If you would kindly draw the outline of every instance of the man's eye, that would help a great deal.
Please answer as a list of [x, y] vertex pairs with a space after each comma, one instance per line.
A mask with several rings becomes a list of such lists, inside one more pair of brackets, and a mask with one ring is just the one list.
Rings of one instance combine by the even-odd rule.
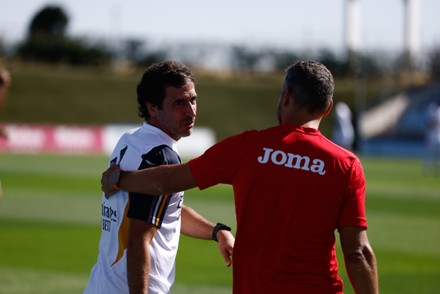
[[196, 98], [195, 97], [188, 100], [188, 101], [190, 105], [195, 105], [196, 103]]

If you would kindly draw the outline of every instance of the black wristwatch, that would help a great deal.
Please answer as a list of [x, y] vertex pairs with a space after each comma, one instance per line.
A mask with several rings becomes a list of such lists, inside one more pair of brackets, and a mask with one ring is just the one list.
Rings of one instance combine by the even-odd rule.
[[217, 233], [221, 230], [231, 231], [231, 229], [230, 227], [226, 225], [221, 223], [217, 223], [212, 232], [212, 240], [218, 242], [217, 235]]

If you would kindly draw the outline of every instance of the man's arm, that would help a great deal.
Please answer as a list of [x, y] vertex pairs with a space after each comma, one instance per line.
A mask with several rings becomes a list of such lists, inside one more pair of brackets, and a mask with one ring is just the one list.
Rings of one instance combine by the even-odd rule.
[[[196, 187], [196, 183], [193, 177], [188, 163], [181, 163], [183, 164], [164, 165], [136, 171], [121, 171], [121, 172], [118, 184], [119, 188], [131, 192], [152, 195], [162, 195], [185, 190]], [[112, 184], [109, 176], [120, 168], [115, 165], [111, 165], [102, 175], [101, 182], [102, 186], [102, 190], [108, 198], [117, 191]]]
[[[212, 240], [212, 235], [215, 225], [203, 217], [191, 208], [184, 205], [182, 208], [182, 218], [181, 233], [182, 233], [190, 237], [208, 240]], [[227, 267], [231, 266], [232, 262], [231, 257], [233, 254], [233, 250], [235, 239], [233, 235], [229, 231], [225, 230], [219, 230], [216, 237], [218, 241], [218, 246], [220, 253], [223, 257]]]
[[156, 227], [144, 221], [130, 218], [129, 225], [127, 251], [127, 272], [128, 284], [130, 293], [141, 294], [148, 293], [148, 289], [150, 268], [150, 258], [149, 245], [155, 234], [157, 229]]
[[347, 273], [355, 293], [360, 294], [375, 294], [379, 293], [376, 259], [373, 251], [369, 243], [366, 231], [366, 229], [362, 227], [341, 227], [339, 229], [341, 245], [344, 257]]

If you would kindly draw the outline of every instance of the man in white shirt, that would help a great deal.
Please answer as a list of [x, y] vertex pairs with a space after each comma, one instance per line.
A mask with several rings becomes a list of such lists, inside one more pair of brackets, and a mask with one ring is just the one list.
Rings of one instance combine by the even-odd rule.
[[[143, 195], [119, 190], [116, 196], [109, 199], [102, 196], [102, 232], [99, 247], [98, 261], [93, 268], [84, 293], [107, 293], [169, 293], [175, 279], [175, 263], [180, 233], [197, 238], [218, 241], [219, 249], [225, 260], [227, 266], [231, 266], [231, 257], [235, 239], [227, 226], [219, 223], [217, 225], [205, 219], [190, 208], [182, 204], [185, 196], [183, 192], [147, 197]], [[176, 146], [178, 139], [191, 135], [196, 115], [196, 94], [193, 75], [189, 69], [181, 63], [171, 61], [152, 65], [145, 71], [137, 89], [137, 97], [139, 114], [145, 121], [141, 127], [125, 133], [118, 142], [110, 158], [110, 162], [119, 165], [122, 170], [137, 170], [165, 164], [181, 163]]]

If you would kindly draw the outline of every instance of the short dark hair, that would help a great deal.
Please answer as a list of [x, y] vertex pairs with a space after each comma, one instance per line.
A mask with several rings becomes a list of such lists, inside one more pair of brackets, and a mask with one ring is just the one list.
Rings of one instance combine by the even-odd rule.
[[285, 75], [284, 85], [288, 87], [292, 93], [295, 107], [306, 108], [310, 114], [320, 114], [325, 112], [328, 108], [332, 99], [334, 90], [334, 81], [331, 72], [322, 64], [316, 61], [300, 61], [286, 68], [286, 77]]
[[195, 82], [195, 77], [189, 68], [185, 65], [176, 61], [165, 61], [167, 62], [157, 63], [150, 66], [145, 70], [137, 88], [138, 115], [148, 121], [150, 115], [147, 107], [147, 103], [157, 106], [162, 110], [163, 101], [165, 97], [165, 88], [169, 86], [180, 88], [190, 82]]

